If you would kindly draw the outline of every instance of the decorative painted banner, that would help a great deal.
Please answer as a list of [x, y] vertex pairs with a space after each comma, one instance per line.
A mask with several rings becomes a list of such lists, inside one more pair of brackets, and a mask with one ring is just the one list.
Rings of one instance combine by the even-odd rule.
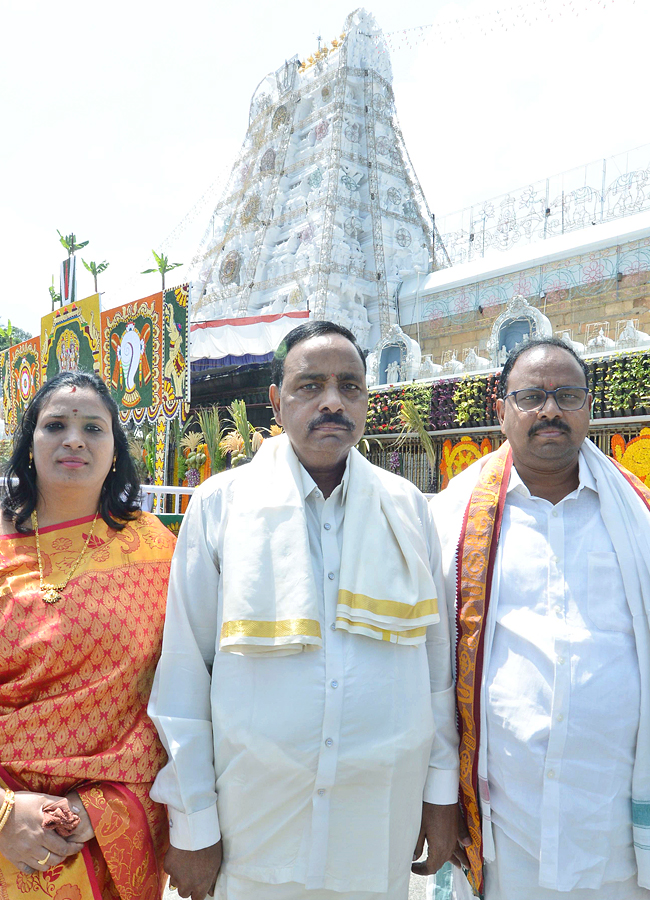
[[99, 293], [89, 297], [61, 308], [41, 318], [41, 363], [40, 374], [43, 382], [53, 377], [60, 372], [78, 370], [101, 373], [100, 308]]
[[160, 418], [171, 419], [178, 415], [185, 419], [189, 411], [189, 380], [187, 376], [188, 316], [188, 284], [144, 298], [101, 314], [103, 361], [103, 377], [119, 407], [121, 420], [125, 423], [130, 420], [141, 423], [145, 418], [152, 423]]
[[41, 318], [41, 335], [0, 353], [0, 388], [7, 432], [13, 433], [27, 403], [42, 383], [63, 371], [94, 371], [104, 379], [118, 405], [122, 422], [147, 420], [152, 423], [180, 416], [184, 420], [189, 413], [190, 387], [188, 373], [188, 284], [101, 313], [99, 293], [68, 305]]
[[14, 432], [14, 424], [13, 409], [11, 395], [10, 358], [10, 350], [0, 351], [0, 388], [2, 400], [2, 415], [5, 422], [6, 433], [10, 434]]
[[178, 287], [166, 290], [164, 294], [163, 379], [162, 404], [165, 417], [170, 419], [180, 413], [184, 420], [189, 413], [190, 391], [190, 380], [188, 375], [189, 355], [189, 308], [188, 303], [189, 283]]
[[5, 406], [5, 415], [9, 431], [14, 431], [27, 405], [39, 388], [41, 383], [40, 371], [40, 339], [36, 337], [8, 349], [9, 361], [10, 401], [10, 416], [12, 423], [10, 428]]
[[121, 420], [125, 422], [132, 418], [140, 423], [147, 414], [150, 421], [154, 421], [162, 396], [162, 331], [163, 313], [162, 294], [158, 293], [142, 299], [108, 311], [101, 314], [103, 361], [103, 377], [119, 408]]
[[445, 440], [442, 446], [442, 457], [440, 461], [440, 470], [442, 478], [440, 490], [446, 488], [452, 478], [467, 468], [478, 459], [493, 451], [492, 441], [486, 437], [482, 440], [480, 446], [468, 435], [463, 435], [457, 443], [453, 444], [451, 440]]

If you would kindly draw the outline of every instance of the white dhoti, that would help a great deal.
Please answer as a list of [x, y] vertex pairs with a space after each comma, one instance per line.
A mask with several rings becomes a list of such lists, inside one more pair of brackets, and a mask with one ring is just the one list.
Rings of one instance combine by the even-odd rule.
[[496, 854], [496, 860], [492, 862], [485, 862], [485, 900], [624, 900], [650, 900], [650, 890], [639, 887], [636, 874], [631, 878], [624, 881], [606, 883], [597, 889], [576, 889], [566, 892], [547, 889], [539, 886], [539, 862], [505, 834], [498, 826], [493, 825]]
[[219, 876], [215, 893], [215, 900], [407, 900], [408, 896], [410, 872], [405, 873], [390, 883], [389, 889], [386, 893], [366, 892], [343, 892], [321, 889], [308, 890], [304, 885], [296, 883], [268, 884], [229, 875], [225, 870]]

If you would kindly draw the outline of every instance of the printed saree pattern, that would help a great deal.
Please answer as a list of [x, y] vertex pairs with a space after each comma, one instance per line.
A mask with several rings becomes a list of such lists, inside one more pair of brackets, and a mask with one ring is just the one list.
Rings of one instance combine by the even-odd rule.
[[[173, 535], [151, 515], [144, 514], [121, 531], [113, 531], [99, 518], [82, 567], [68, 586], [61, 601], [51, 606], [42, 602], [34, 534], [0, 536], [0, 762], [8, 774], [26, 789], [59, 795], [78, 789], [97, 833], [84, 854], [97, 884], [92, 900], [155, 900], [162, 891], [162, 873], [157, 870], [167, 839], [165, 810], [148, 799], [149, 786], [167, 758], [146, 709], [161, 642], [169, 567], [174, 544]], [[87, 536], [91, 517], [39, 531], [45, 581], [64, 582]], [[57, 895], [52, 885], [55, 869], [49, 870], [46, 895], [57, 900], [86, 900], [86, 894], [69, 891]], [[31, 898], [23, 877], [19, 896]]]

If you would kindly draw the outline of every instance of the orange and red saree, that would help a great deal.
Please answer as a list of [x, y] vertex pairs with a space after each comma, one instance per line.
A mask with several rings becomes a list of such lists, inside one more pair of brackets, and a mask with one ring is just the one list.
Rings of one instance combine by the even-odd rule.
[[[113, 531], [99, 518], [82, 567], [68, 585], [61, 602], [48, 606], [41, 596], [34, 534], [0, 536], [0, 779], [9, 787], [62, 795], [73, 789], [78, 790], [96, 833], [81, 855], [47, 872], [26, 876], [0, 856], [0, 896], [30, 900], [45, 896], [59, 900], [158, 900], [164, 883], [161, 862], [167, 839], [166, 810], [149, 800], [149, 787], [167, 757], [145, 712], [161, 644], [168, 574], [174, 543], [172, 534], [151, 515], [144, 514], [121, 531]], [[39, 531], [45, 581], [65, 582], [90, 528], [90, 517]]]

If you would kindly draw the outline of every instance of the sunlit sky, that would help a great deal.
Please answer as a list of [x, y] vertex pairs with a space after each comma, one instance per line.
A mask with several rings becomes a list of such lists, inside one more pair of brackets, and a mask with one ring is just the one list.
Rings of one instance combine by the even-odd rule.
[[[99, 283], [105, 309], [158, 291], [158, 276], [138, 274], [154, 264], [150, 249], [166, 249], [172, 262], [190, 262], [246, 133], [250, 97], [263, 76], [297, 53], [303, 59], [316, 49], [318, 33], [327, 42], [340, 33], [353, 3], [331, 0], [326, 4], [269, 0], [233, 3], [187, 0], [183, 3], [114, 0], [111, 4], [72, 0], [63, 5], [39, 0], [4, 0], [0, 17], [4, 48], [0, 62], [0, 93], [2, 114], [0, 247], [3, 282], [0, 318], [35, 334], [50, 305], [48, 287], [66, 253], [58, 242], [57, 229], [91, 242], [79, 256], [111, 264]], [[456, 0], [374, 0], [365, 4], [389, 36], [398, 116], [409, 152], [431, 209], [439, 216], [565, 170], [650, 143], [645, 93], [650, 4], [641, 0]], [[93, 293], [92, 278], [78, 261], [80, 297]], [[181, 282], [186, 270], [178, 268], [170, 283]], [[405, 30], [431, 25], [425, 32]]]

